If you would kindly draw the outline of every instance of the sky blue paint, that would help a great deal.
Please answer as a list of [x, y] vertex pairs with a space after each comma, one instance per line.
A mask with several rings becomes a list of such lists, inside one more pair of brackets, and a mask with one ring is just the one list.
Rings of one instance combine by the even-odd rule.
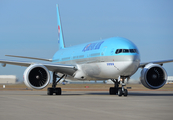
[[[63, 60], [63, 58], [65, 58], [70, 57], [69, 61], [70, 60], [74, 60], [73, 56], [78, 56], [85, 55], [81, 59], [93, 57], [99, 57], [97, 56], [88, 56], [89, 54], [93, 54], [100, 53], [100, 56], [110, 56], [127, 55], [134, 55], [138, 53], [125, 53], [115, 54], [115, 51], [118, 49], [138, 49], [134, 43], [129, 40], [125, 38], [119, 37], [113, 37], [108, 39], [96, 41], [94, 42], [86, 43], [79, 45], [62, 49], [61, 49], [55, 53], [55, 55], [53, 57], [53, 62], [68, 61], [68, 60]], [[102, 53], [105, 47], [105, 50], [103, 55]], [[79, 56], [78, 58], [74, 58], [76, 59], [80, 59]], [[90, 49], [85, 49], [85, 48], [89, 48]], [[60, 61], [57, 61], [58, 60]]]
[[58, 35], [58, 39], [59, 49], [63, 49], [65, 47], [63, 37], [61, 24], [59, 11], [58, 4], [56, 4], [57, 14], [57, 25]]

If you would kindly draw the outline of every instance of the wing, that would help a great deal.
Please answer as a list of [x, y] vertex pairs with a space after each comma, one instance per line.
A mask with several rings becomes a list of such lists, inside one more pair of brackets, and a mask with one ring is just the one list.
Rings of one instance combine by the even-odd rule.
[[11, 57], [24, 58], [37, 60], [47, 61], [52, 62], [52, 59], [48, 59], [40, 58], [31, 57], [21, 56], [9, 55], [4, 55], [10, 57]]
[[[77, 71], [77, 67], [74, 65], [61, 64], [49, 63], [44, 63], [41, 65], [45, 65], [43, 66], [47, 67], [48, 70], [57, 72], [65, 74], [72, 75]], [[1, 64], [2, 62], [4, 67], [7, 63], [8, 64], [15, 65], [28, 67], [29, 66], [33, 64], [37, 64], [38, 63], [29, 62], [15, 61], [1, 60], [0, 61]]]
[[150, 62], [140, 63], [140, 66], [138, 67], [146, 67], [144, 66], [150, 63], [163, 65], [165, 63], [173, 62], [173, 59], [169, 59], [171, 60], [167, 60], [155, 61]]

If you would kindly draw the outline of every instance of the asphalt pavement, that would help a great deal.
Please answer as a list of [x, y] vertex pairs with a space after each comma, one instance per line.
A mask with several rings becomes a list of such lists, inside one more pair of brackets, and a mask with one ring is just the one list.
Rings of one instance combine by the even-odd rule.
[[81, 92], [77, 91], [66, 91], [68, 92], [63, 91], [62, 95], [58, 96], [54, 95], [55, 96], [50, 96], [46, 95], [46, 91], [0, 91], [0, 120], [52, 120], [56, 119], [57, 120], [112, 120], [114, 119], [121, 120], [171, 120], [173, 117], [173, 91], [151, 91], [129, 92], [128, 97], [119, 97], [115, 95], [109, 95], [108, 92], [100, 92], [94, 91], [96, 92], [84, 91]]

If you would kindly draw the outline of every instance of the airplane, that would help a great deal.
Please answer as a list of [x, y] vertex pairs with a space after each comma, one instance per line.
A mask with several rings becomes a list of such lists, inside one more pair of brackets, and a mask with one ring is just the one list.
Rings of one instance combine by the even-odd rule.
[[[161, 66], [165, 63], [173, 62], [173, 59], [169, 60], [154, 61], [150, 62], [140, 63], [140, 54], [138, 49], [136, 45], [131, 41], [125, 38], [121, 37], [114, 37], [106, 39], [90, 42], [74, 46], [69, 47], [65, 47], [63, 37], [59, 11], [58, 5], [56, 5], [57, 13], [57, 17], [58, 39], [59, 49], [54, 55], [52, 59], [47, 59], [31, 57], [11, 55], [5, 55], [11, 57], [24, 58], [36, 60], [47, 61], [46, 63], [34, 62], [25, 62], [10, 60], [0, 60], [0, 62], [4, 68], [8, 64], [23, 66], [27, 67], [24, 73], [24, 82], [27, 87], [34, 89], [42, 89], [46, 87], [49, 83], [51, 79], [50, 70], [53, 74], [53, 80], [52, 87], [47, 88], [47, 95], [53, 95], [54, 93], [57, 95], [61, 95], [61, 87], [56, 87], [58, 82], [62, 79], [65, 79], [66, 77], [70, 77], [77, 80], [106, 80], [111, 79], [114, 83], [114, 87], [110, 87], [109, 92], [110, 95], [127, 96], [129, 91], [125, 88], [125, 81], [128, 81], [133, 74], [140, 68], [142, 68], [140, 80], [143, 85], [147, 88], [152, 89], [158, 89], [164, 86], [167, 80], [167, 71]], [[63, 74], [60, 76], [57, 74]]]

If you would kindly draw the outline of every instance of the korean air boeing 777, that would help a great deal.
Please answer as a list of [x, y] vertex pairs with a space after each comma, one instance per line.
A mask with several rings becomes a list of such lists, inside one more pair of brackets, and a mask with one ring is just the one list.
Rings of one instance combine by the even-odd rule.
[[[47, 59], [28, 57], [21, 56], [7, 55], [5, 56], [24, 58], [33, 59], [37, 60], [48, 61], [47, 63], [38, 63], [24, 62], [4, 60], [0, 60], [0, 62], [4, 66], [7, 64], [17, 65], [22, 66], [26, 66], [27, 68], [24, 73], [24, 83], [29, 87], [35, 89], [42, 89], [46, 87], [49, 83], [51, 78], [49, 71], [53, 71], [53, 80], [52, 87], [47, 89], [47, 94], [52, 96], [54, 92], [57, 95], [61, 95], [61, 88], [57, 87], [56, 86], [59, 81], [67, 76], [71, 77], [78, 80], [104, 80], [111, 79], [114, 83], [115, 86], [110, 88], [109, 93], [111, 94], [115, 94], [127, 96], [129, 92], [125, 89], [124, 85], [125, 80], [129, 80], [132, 75], [139, 69], [137, 68], [142, 68], [140, 80], [144, 86], [150, 89], [157, 89], [162, 87], [166, 82], [167, 78], [167, 74], [164, 68], [162, 67], [163, 63], [173, 62], [173, 60], [154, 61], [152, 62], [140, 63], [140, 56], [139, 51], [135, 44], [129, 40], [125, 38], [119, 37], [114, 37], [102, 40], [90, 42], [75, 46], [71, 47], [65, 47], [63, 38], [59, 12], [57, 4], [57, 11], [58, 33], [58, 38], [59, 50], [55, 54], [52, 59]], [[58, 76], [58, 72], [62, 74], [62, 76]], [[121, 87], [119, 86], [121, 83]]]

